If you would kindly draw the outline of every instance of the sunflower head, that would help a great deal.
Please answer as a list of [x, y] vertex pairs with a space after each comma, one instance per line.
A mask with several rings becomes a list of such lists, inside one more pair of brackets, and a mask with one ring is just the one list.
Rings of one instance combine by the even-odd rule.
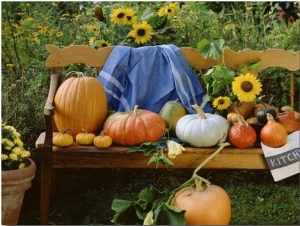
[[213, 104], [213, 107], [219, 110], [223, 110], [228, 108], [230, 106], [231, 102], [230, 98], [226, 96], [222, 97], [224, 96], [220, 96], [215, 99], [214, 100], [212, 104]]
[[103, 39], [101, 39], [100, 41], [99, 39], [97, 46], [100, 48], [106, 47], [110, 45], [108, 42]]
[[135, 38], [135, 42], [138, 44], [142, 43], [142, 44], [150, 40], [151, 40], [152, 36], [151, 35], [153, 34], [153, 30], [150, 24], [149, 24], [145, 21], [141, 22], [143, 23], [139, 23], [133, 24], [133, 29], [134, 30], [130, 31], [130, 36], [134, 38]]
[[161, 17], [165, 15], [172, 16], [174, 16], [176, 11], [179, 10], [178, 4], [176, 3], [172, 3], [168, 5], [164, 7], [163, 7], [158, 11], [158, 15]]
[[118, 8], [119, 9], [115, 9], [110, 15], [111, 21], [116, 24], [122, 24], [120, 25], [126, 24], [127, 20], [126, 15], [126, 9]]
[[235, 95], [237, 95], [238, 99], [242, 102], [243, 101], [248, 102], [253, 101], [255, 100], [257, 95], [259, 95], [262, 90], [262, 85], [258, 79], [253, 75], [252, 75], [249, 73], [248, 73], [245, 75], [242, 74], [235, 78], [233, 82], [232, 83], [232, 90]]

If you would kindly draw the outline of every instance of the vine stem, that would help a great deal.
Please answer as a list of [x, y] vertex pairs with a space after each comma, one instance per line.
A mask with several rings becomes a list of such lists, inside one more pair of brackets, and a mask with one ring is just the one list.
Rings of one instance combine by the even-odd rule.
[[[200, 170], [202, 168], [209, 162], [218, 154], [219, 154], [221, 150], [227, 146], [231, 145], [230, 144], [229, 142], [225, 142], [220, 144], [218, 149], [213, 153], [196, 168], [193, 172], [192, 177], [188, 180], [172, 191], [167, 201], [167, 204], [169, 204], [175, 195], [177, 191], [185, 187], [193, 186], [195, 183], [199, 185], [201, 185], [201, 183], [199, 183], [199, 181], [204, 182], [209, 185], [209, 181], [199, 176], [198, 173]], [[197, 191], [201, 191], [201, 188], [197, 186]], [[195, 182], [196, 181], [198, 182]]]

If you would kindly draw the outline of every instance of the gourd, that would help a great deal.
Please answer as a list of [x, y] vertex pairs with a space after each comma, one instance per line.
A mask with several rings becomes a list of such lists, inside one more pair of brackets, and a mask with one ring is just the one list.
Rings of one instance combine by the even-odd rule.
[[93, 144], [93, 141], [95, 137], [95, 134], [92, 133], [88, 133], [86, 129], [82, 129], [83, 132], [76, 135], [76, 142], [81, 145], [89, 145]]
[[213, 225], [225, 225], [229, 224], [231, 216], [231, 204], [230, 199], [228, 195], [224, 189], [216, 185], [211, 184], [209, 185], [203, 185], [202, 191], [197, 191], [195, 186], [190, 187], [186, 187], [180, 190], [176, 193], [172, 203], [170, 204], [186, 211], [185, 214], [186, 224], [189, 225], [206, 225], [204, 224]]
[[256, 103], [255, 101], [249, 102], [239, 102], [235, 101], [237, 102], [233, 102], [229, 107], [227, 111], [227, 113], [235, 113], [235, 110], [237, 110], [244, 118], [245, 119], [249, 118], [253, 113], [253, 111], [256, 105]]
[[107, 101], [105, 92], [103, 87], [101, 83], [96, 78], [90, 77], [85, 77], [82, 72], [71, 72], [66, 75], [69, 76], [73, 76], [74, 75], [78, 77], [70, 77], [63, 82], [58, 89], [55, 96], [54, 101], [55, 110], [54, 119], [57, 128], [61, 131], [65, 128], [71, 127], [72, 129], [69, 134], [73, 136], [74, 139], [79, 132], [80, 134], [82, 127], [93, 133], [98, 132], [102, 126], [106, 118], [107, 112]]
[[163, 118], [158, 114], [154, 112], [148, 110], [142, 109], [138, 109], [138, 105], [135, 105], [134, 109], [129, 111], [123, 112], [118, 112], [114, 113], [108, 117], [104, 124], [103, 129], [107, 135], [111, 137], [113, 142], [119, 144], [123, 145], [132, 146], [140, 144], [146, 142], [153, 142], [158, 140], [164, 133], [166, 128], [166, 124]]
[[181, 141], [186, 142], [193, 146], [198, 147], [210, 147], [215, 145], [226, 140], [229, 128], [229, 124], [227, 120], [220, 115], [208, 113], [204, 113], [202, 109], [197, 105], [191, 105], [196, 110], [197, 114], [190, 114], [186, 115], [179, 119], [176, 126], [176, 135]]
[[261, 123], [267, 123], [267, 113], [273, 114], [272, 115], [275, 120], [277, 117], [278, 112], [276, 108], [268, 104], [262, 102], [258, 104], [257, 105], [254, 110], [255, 117], [256, 117], [258, 122]]
[[293, 109], [289, 106], [285, 106], [280, 109], [283, 111], [284, 111], [284, 113], [278, 114], [279, 123], [283, 125], [287, 131], [288, 135], [289, 134], [296, 131], [300, 129], [299, 123], [295, 116]]
[[229, 129], [228, 138], [231, 144], [239, 148], [245, 148], [249, 147], [255, 143], [256, 139], [256, 133], [252, 126], [247, 123], [239, 114], [238, 117], [239, 122], [235, 124]]
[[238, 114], [234, 112], [231, 112], [227, 114], [227, 121], [230, 122], [234, 123], [238, 122]]
[[258, 123], [257, 118], [256, 117], [253, 117], [246, 119], [246, 122], [251, 124], [255, 124]]
[[159, 113], [159, 114], [165, 121], [167, 129], [168, 127], [169, 129], [169, 134], [172, 136], [176, 136], [176, 125], [179, 119], [185, 115], [187, 114], [186, 110], [182, 104], [180, 103], [178, 99], [177, 100], [171, 101], [166, 102], [161, 109]]
[[71, 129], [69, 128], [66, 129], [62, 131], [64, 132], [61, 132], [56, 135], [52, 138], [52, 143], [56, 146], [64, 147], [67, 146], [71, 145], [73, 142], [73, 137], [69, 134], [65, 133]]
[[110, 136], [106, 135], [105, 136], [105, 131], [103, 130], [99, 135], [94, 138], [93, 142], [94, 146], [98, 147], [99, 148], [106, 148], [110, 146], [111, 146], [112, 142], [112, 140]]
[[288, 135], [286, 130], [284, 126], [274, 120], [273, 116], [269, 113], [267, 113], [267, 117], [268, 121], [266, 125], [263, 127], [260, 133], [260, 137], [262, 142], [263, 143], [267, 146], [272, 147], [279, 147], [283, 145], [287, 142], [287, 139]]

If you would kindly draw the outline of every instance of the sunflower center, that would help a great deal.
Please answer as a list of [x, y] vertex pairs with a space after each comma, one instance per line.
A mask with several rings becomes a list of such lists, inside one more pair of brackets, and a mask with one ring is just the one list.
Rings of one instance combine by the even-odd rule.
[[102, 46], [103, 47], [107, 47], [108, 45], [106, 43], [102, 43], [101, 47]]
[[218, 102], [218, 104], [222, 105], [226, 102], [222, 99], [220, 99]]
[[116, 16], [121, 19], [122, 18], [125, 16], [124, 13], [120, 13]]
[[137, 33], [139, 37], [140, 36], [144, 36], [146, 33], [145, 29], [138, 29]]
[[130, 16], [126, 16], [128, 21], [131, 21], [132, 17]]
[[252, 83], [248, 81], [244, 81], [241, 85], [241, 89], [246, 92], [250, 92], [253, 88], [253, 84]]

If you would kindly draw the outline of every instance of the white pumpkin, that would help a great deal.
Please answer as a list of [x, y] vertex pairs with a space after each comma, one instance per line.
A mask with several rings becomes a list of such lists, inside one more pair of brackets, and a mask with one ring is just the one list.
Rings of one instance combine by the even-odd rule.
[[229, 128], [229, 124], [226, 119], [219, 115], [208, 113], [204, 113], [202, 109], [197, 105], [191, 105], [197, 112], [197, 114], [190, 114], [186, 115], [179, 119], [176, 126], [176, 135], [181, 141], [186, 142], [193, 146], [198, 147], [210, 147], [226, 141]]

